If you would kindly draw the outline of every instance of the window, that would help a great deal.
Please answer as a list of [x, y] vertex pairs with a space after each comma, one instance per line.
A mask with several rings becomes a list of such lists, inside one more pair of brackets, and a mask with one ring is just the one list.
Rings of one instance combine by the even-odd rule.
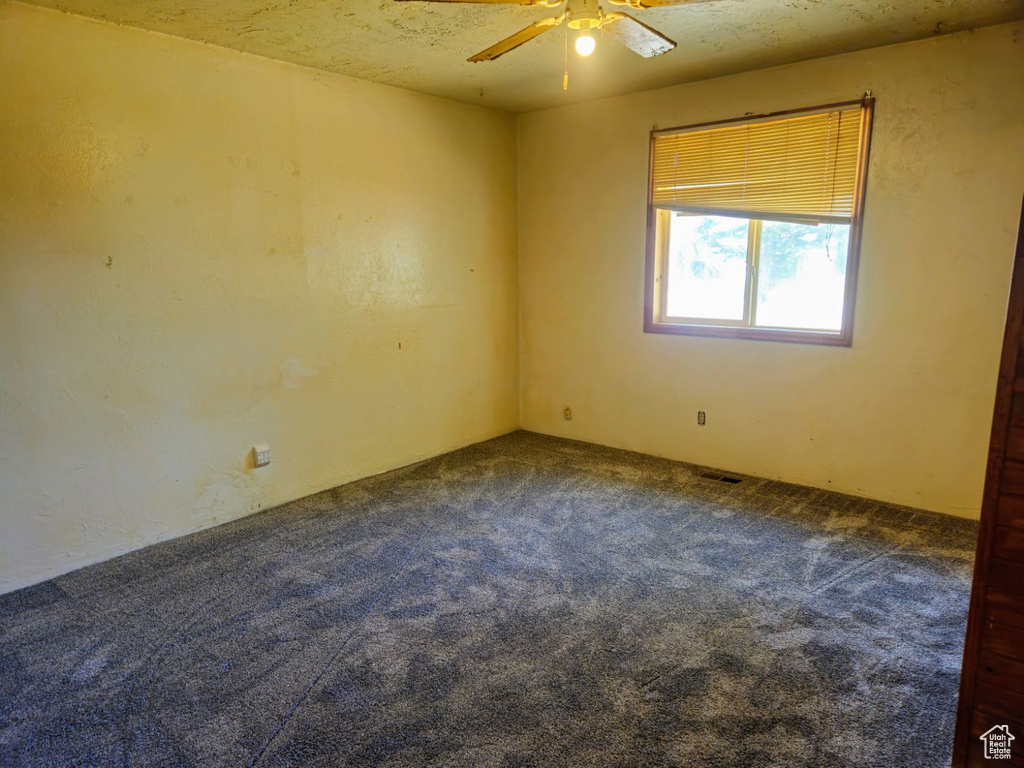
[[652, 332], [847, 345], [851, 343], [860, 228], [873, 99], [843, 104], [652, 133], [648, 225], [645, 331]]

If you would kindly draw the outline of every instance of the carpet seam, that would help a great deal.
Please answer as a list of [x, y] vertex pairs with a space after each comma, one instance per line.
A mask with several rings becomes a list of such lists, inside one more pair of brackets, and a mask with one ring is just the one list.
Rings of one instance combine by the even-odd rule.
[[[901, 551], [902, 545], [896, 545], [890, 549], [878, 553], [838, 574], [828, 581], [811, 590], [799, 590], [806, 597], [815, 597], [858, 572], [868, 567], [873, 563], [884, 557]], [[802, 606], [795, 605], [788, 608], [779, 615], [779, 620], [787, 622], [787, 627], [792, 628], [792, 619]], [[756, 620], [755, 616], [751, 613], [750, 618]]]
[[357, 624], [311, 682], [289, 710], [273, 733], [249, 764], [249, 768], [254, 768], [265, 755], [299, 708], [303, 705], [310, 694], [344, 650], [355, 635], [361, 630], [379, 602], [385, 597], [408, 563], [415, 554], [433, 527], [433, 523], [428, 523], [424, 531], [403, 560], [396, 571], [375, 597]]
[[902, 545], [896, 545], [891, 548], [880, 552], [843, 572], [833, 577], [832, 579], [805, 593], [808, 596], [816, 596], [857, 572], [862, 570], [883, 557], [891, 555], [902, 550]]

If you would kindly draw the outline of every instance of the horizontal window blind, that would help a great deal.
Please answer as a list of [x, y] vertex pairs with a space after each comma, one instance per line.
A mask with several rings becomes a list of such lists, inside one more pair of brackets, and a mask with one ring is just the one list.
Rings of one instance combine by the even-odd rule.
[[854, 211], [864, 108], [858, 104], [829, 111], [741, 124], [654, 135], [652, 201], [655, 207], [687, 212], [811, 222], [850, 222]]

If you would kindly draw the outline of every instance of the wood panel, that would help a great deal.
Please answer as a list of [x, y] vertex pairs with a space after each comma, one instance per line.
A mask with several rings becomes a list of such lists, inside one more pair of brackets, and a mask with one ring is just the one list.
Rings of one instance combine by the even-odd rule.
[[1015, 693], [1024, 694], [1024, 661], [1006, 657], [984, 649], [979, 658], [978, 682], [995, 687], [1003, 687]]
[[[980, 733], [984, 733], [989, 729], [985, 729], [972, 739], [968, 765], [972, 767], [990, 766], [990, 767], [998, 765], [1004, 768], [1024, 768], [1024, 760], [1017, 749], [1014, 749], [1010, 760], [998, 760], [986, 759], [983, 753], [984, 745], [980, 738]], [[1009, 725], [1011, 733], [1015, 734], [1020, 731], [1007, 723], [993, 721], [993, 725]], [[1016, 741], [1013, 746], [1016, 747]]]
[[1021, 606], [1018, 597], [1006, 595], [994, 590], [989, 590], [986, 608], [985, 623], [996, 623], [1011, 627], [1024, 628], [1024, 612], [1021, 612]]
[[992, 685], [979, 680], [976, 685], [976, 694], [978, 702], [978, 709], [1004, 719], [1019, 722], [1024, 722], [1024, 694], [1017, 693], [1006, 689], [1002, 684]]
[[994, 538], [994, 548], [993, 553], [994, 557], [1016, 563], [1024, 563], [1024, 529], [997, 526]]
[[[1008, 761], [1004, 760], [997, 761], [989, 759], [985, 759], [983, 753], [983, 744], [979, 738], [973, 739], [970, 748], [970, 754], [968, 758], [970, 766], [989, 766], [1000, 765], [1006, 768], [1024, 768], [1024, 759], [1020, 758], [1019, 754], [1013, 754], [1012, 759]], [[1011, 733], [1019, 732], [1011, 727]]]
[[1020, 497], [1004, 495], [999, 498], [997, 512], [997, 525], [1007, 527], [1024, 529], [1024, 497]]
[[[1009, 726], [1011, 733], [1024, 732], [1024, 722], [1010, 721], [995, 715], [982, 711], [978, 711], [972, 717], [970, 728], [970, 735], [973, 739], [977, 739], [995, 725], [1005, 724]], [[1024, 761], [1024, 753], [1019, 756]]]
[[[1015, 461], [1024, 462], [1024, 427], [1011, 427], [1008, 431], [1006, 450], [1006, 457]], [[1024, 355], [1021, 355], [1021, 359], [1024, 360]]]
[[996, 762], [985, 758], [981, 736], [995, 726], [1006, 726], [1016, 738], [1011, 744], [1011, 760], [998, 760], [998, 764], [1024, 767], [1024, 333], [1024, 203], [1013, 270], [992, 425], [962, 672], [953, 760], [953, 768], [976, 768]]
[[1003, 466], [1001, 491], [1003, 494], [1024, 495], [1024, 463], [1016, 461], [1006, 461]]
[[994, 623], [987, 628], [982, 640], [981, 647], [983, 652], [989, 652], [1001, 655], [1011, 659], [1017, 659], [1024, 648], [1024, 629]]
[[[1024, 564], [1010, 562], [993, 557], [990, 564], [989, 583], [990, 588], [999, 590], [1008, 594], [1024, 596]], [[1024, 644], [1020, 648], [1024, 652]]]

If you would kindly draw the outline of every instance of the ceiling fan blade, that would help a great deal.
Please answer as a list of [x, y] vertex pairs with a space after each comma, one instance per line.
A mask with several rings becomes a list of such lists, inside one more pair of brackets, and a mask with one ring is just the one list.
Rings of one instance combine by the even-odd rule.
[[467, 61], [472, 62], [491, 61], [516, 48], [545, 32], [561, 24], [565, 17], [565, 13], [559, 16], [543, 19], [519, 31], [513, 35], [470, 57]]
[[614, 38], [638, 54], [646, 58], [657, 56], [673, 49], [677, 44], [658, 31], [627, 14], [620, 12], [614, 12], [604, 16], [604, 22], [602, 26]]
[[715, 0], [607, 0], [610, 4], [626, 6], [636, 9], [640, 9], [680, 5], [694, 4], [708, 2], [712, 2]]
[[[529, 6], [552, 7], [561, 4], [562, 0], [417, 0], [415, 1], [430, 2], [459, 3], [498, 4], [513, 4]], [[401, 2], [407, 2], [411, 0], [395, 0]]]

